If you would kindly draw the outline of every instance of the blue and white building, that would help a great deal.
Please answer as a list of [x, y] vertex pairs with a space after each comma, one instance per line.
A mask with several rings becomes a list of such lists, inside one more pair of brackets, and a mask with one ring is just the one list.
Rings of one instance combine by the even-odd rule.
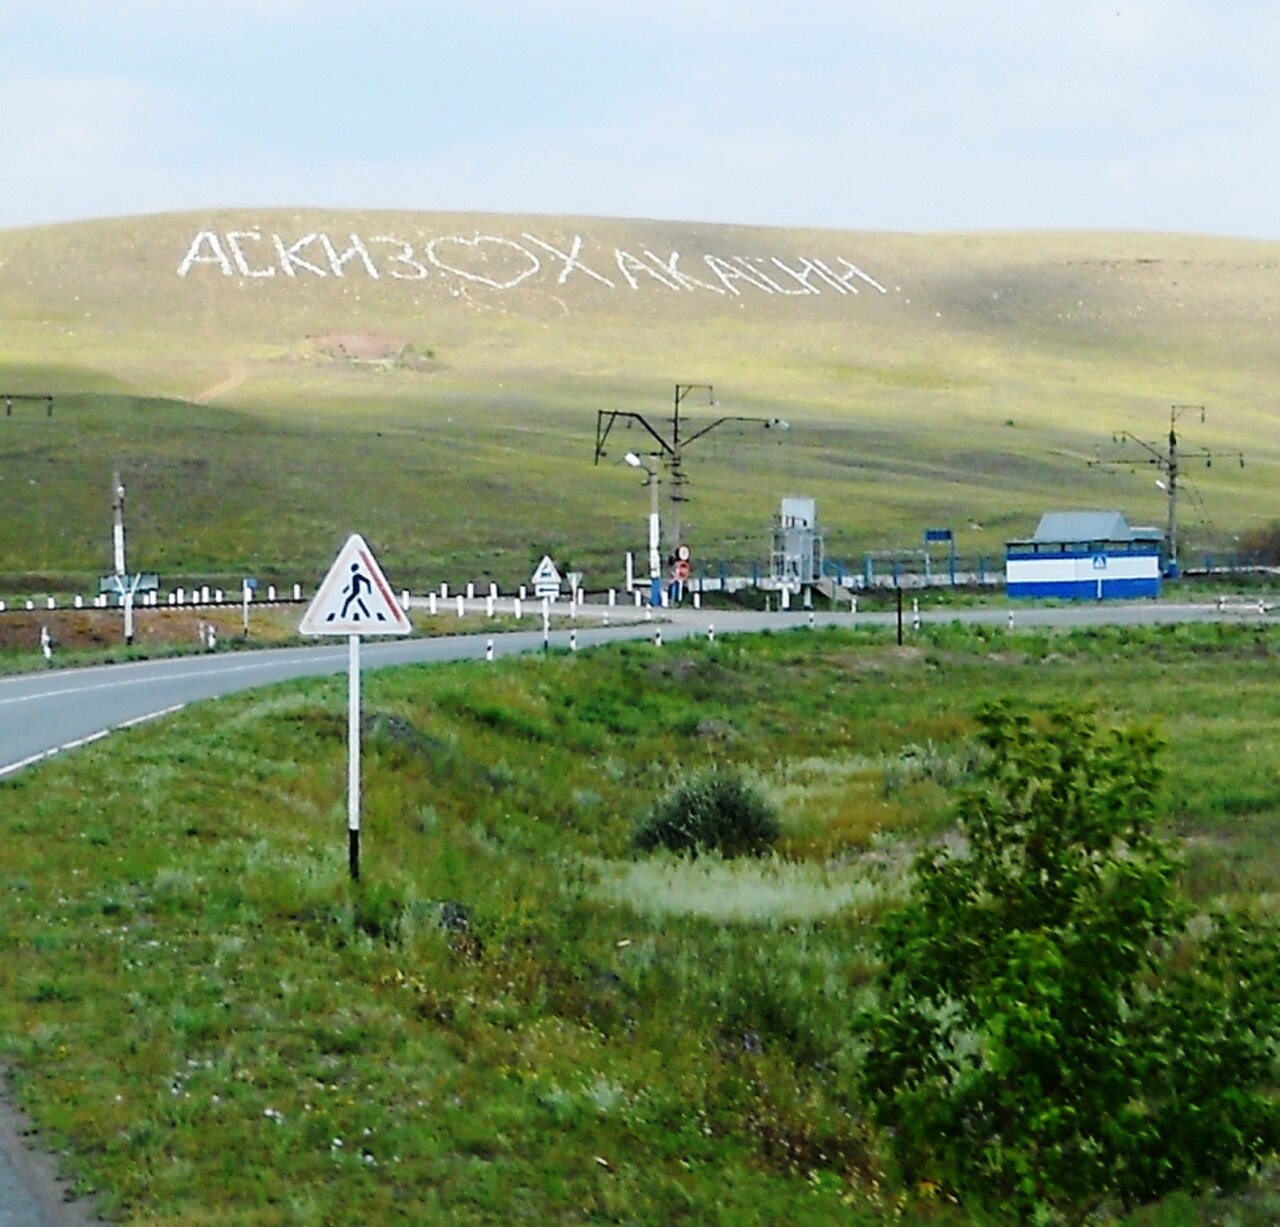
[[1018, 598], [1101, 599], [1154, 597], [1160, 594], [1162, 565], [1163, 532], [1153, 527], [1131, 527], [1121, 511], [1071, 511], [1044, 513], [1032, 538], [1006, 543], [1006, 580], [1008, 596]]

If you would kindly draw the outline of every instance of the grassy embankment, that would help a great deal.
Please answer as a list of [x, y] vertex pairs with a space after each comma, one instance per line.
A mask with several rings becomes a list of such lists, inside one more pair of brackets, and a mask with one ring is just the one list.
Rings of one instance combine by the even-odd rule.
[[[938, 1223], [971, 1221], [941, 1204], [909, 1204], [881, 1167], [852, 1085], [859, 1057], [850, 1022], [875, 977], [868, 926], [902, 892], [910, 849], [944, 829], [950, 790], [966, 773], [974, 708], [985, 698], [1088, 699], [1109, 718], [1159, 720], [1170, 743], [1164, 825], [1185, 852], [1184, 884], [1196, 899], [1276, 905], [1277, 641], [1271, 628], [1176, 628], [1033, 635], [943, 627], [902, 651], [885, 634], [802, 632], [665, 649], [635, 645], [569, 656], [381, 673], [366, 680], [364, 884], [348, 885], [343, 830], [344, 686], [336, 680], [220, 700], [0, 783], [0, 936], [0, 1048], [49, 1141], [69, 1148], [77, 1180], [125, 1222], [297, 1224], [332, 1222]], [[777, 860], [747, 864], [631, 857], [632, 824], [679, 775], [714, 760], [747, 769], [781, 808], [785, 833]], [[1267, 1186], [1216, 1205], [1172, 1204], [1135, 1220], [1144, 1224], [1273, 1223], [1280, 1195]]]
[[[1274, 245], [1153, 236], [1075, 235], [920, 236], [813, 233], [559, 219], [356, 215], [218, 215], [119, 220], [0, 234], [0, 391], [54, 391], [55, 416], [28, 404], [0, 422], [0, 577], [24, 591], [69, 590], [110, 566], [110, 472], [126, 479], [131, 559], [174, 580], [315, 582], [349, 530], [362, 530], [396, 580], [416, 588], [492, 577], [512, 588], [548, 550], [600, 588], [621, 582], [623, 551], [643, 548], [648, 499], [631, 469], [592, 463], [596, 410], [622, 408], [664, 421], [677, 379], [714, 384], [719, 404], [685, 402], [690, 430], [724, 413], [786, 418], [787, 433], [726, 425], [690, 446], [684, 521], [697, 561], [761, 559], [781, 496], [816, 496], [830, 556], [856, 566], [869, 550], [918, 548], [925, 526], [953, 525], [962, 554], [999, 559], [1005, 539], [1030, 532], [1045, 507], [1123, 507], [1134, 522], [1163, 523], [1163, 501], [1146, 468], [1130, 473], [1086, 466], [1120, 428], [1160, 445], [1171, 402], [1206, 404], [1208, 420], [1183, 419], [1183, 447], [1248, 453], [1249, 467], [1188, 465], [1182, 521], [1188, 552], [1229, 549], [1235, 534], [1278, 517]], [[675, 294], [652, 283], [609, 291], [580, 274], [559, 286], [551, 260], [538, 279], [506, 292], [436, 274], [422, 284], [357, 276], [245, 279], [202, 267], [181, 279], [175, 270], [197, 229], [251, 226], [297, 233], [539, 233], [566, 246], [577, 233], [599, 269], [615, 247], [666, 252], [854, 256], [888, 289], [851, 295]], [[371, 361], [337, 353], [325, 337], [390, 338], [392, 357]], [[649, 443], [635, 430], [618, 436], [613, 454]]]

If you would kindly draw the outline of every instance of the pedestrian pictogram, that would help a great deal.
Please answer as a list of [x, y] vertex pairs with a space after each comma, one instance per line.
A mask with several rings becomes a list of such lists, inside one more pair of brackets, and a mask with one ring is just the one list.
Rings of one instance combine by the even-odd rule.
[[353, 534], [337, 557], [299, 624], [299, 633], [306, 635], [389, 635], [410, 633], [411, 625], [367, 544], [359, 534]]

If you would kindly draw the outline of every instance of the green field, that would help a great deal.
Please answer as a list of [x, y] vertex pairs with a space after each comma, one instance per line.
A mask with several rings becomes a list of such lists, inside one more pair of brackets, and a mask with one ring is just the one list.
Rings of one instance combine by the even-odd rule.
[[[1160, 826], [1183, 858], [1182, 885], [1199, 907], [1250, 901], [1273, 914], [1280, 889], [1273, 834], [1280, 802], [1276, 634], [1271, 628], [1223, 627], [1027, 634], [953, 627], [928, 629], [916, 646], [900, 650], [886, 632], [798, 632], [661, 649], [637, 644], [581, 654], [378, 673], [366, 681], [364, 875], [358, 891], [346, 880], [344, 686], [336, 679], [212, 702], [2, 782], [0, 1050], [46, 1140], [66, 1150], [75, 1181], [123, 1223], [307, 1224], [336, 1222], [965, 1223], [978, 1220], [896, 1186], [853, 1088], [861, 1053], [851, 1022], [876, 977], [868, 927], [903, 894], [911, 851], [946, 828], [953, 790], [965, 777], [978, 705], [1013, 696], [1033, 705], [1086, 694], [1106, 721], [1156, 721], [1168, 744]], [[712, 762], [741, 768], [777, 806], [784, 827], [777, 857], [763, 861], [678, 860], [629, 852], [633, 825], [676, 780]], [[1243, 1194], [1198, 1205], [1179, 1199], [1128, 1221], [1159, 1225], [1275, 1222], [1280, 1193], [1270, 1177]]]
[[0, 422], [0, 588], [65, 591], [110, 568], [110, 479], [117, 468], [126, 482], [131, 562], [176, 581], [252, 574], [313, 582], [353, 528], [365, 534], [397, 581], [414, 587], [492, 578], [512, 587], [549, 551], [601, 588], [621, 582], [623, 551], [643, 549], [648, 495], [618, 455], [648, 446], [642, 431], [619, 434], [605, 464], [592, 464], [598, 409], [638, 411], [665, 430], [676, 383], [713, 384], [716, 406], [692, 393], [683, 406], [690, 431], [726, 414], [785, 418], [789, 432], [726, 424], [689, 447], [685, 533], [699, 562], [764, 560], [771, 521], [783, 495], [815, 496], [830, 556], [856, 567], [868, 551], [918, 548], [924, 527], [953, 526], [962, 553], [999, 559], [1006, 538], [1029, 535], [1044, 508], [1121, 507], [1135, 523], [1164, 523], [1152, 468], [1089, 468], [1088, 458], [1115, 456], [1114, 430], [1163, 446], [1171, 404], [1205, 405], [1180, 421], [1183, 448], [1219, 454], [1211, 469], [1188, 459], [1181, 522], [1187, 554], [1231, 551], [1238, 535], [1280, 518], [1275, 472], [1277, 245], [1171, 236], [1039, 234], [926, 236], [765, 230], [587, 219], [263, 212], [123, 219], [0, 233], [0, 392], [54, 394], [55, 412], [22, 400]]

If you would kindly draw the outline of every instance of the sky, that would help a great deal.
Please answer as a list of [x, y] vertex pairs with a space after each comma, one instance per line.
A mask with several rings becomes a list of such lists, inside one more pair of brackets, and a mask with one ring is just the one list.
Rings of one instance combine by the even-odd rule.
[[220, 208], [303, 207], [564, 214], [882, 231], [1101, 229], [1280, 238], [1280, 3], [1270, 0], [418, 0], [0, 0], [0, 228], [106, 216]]

